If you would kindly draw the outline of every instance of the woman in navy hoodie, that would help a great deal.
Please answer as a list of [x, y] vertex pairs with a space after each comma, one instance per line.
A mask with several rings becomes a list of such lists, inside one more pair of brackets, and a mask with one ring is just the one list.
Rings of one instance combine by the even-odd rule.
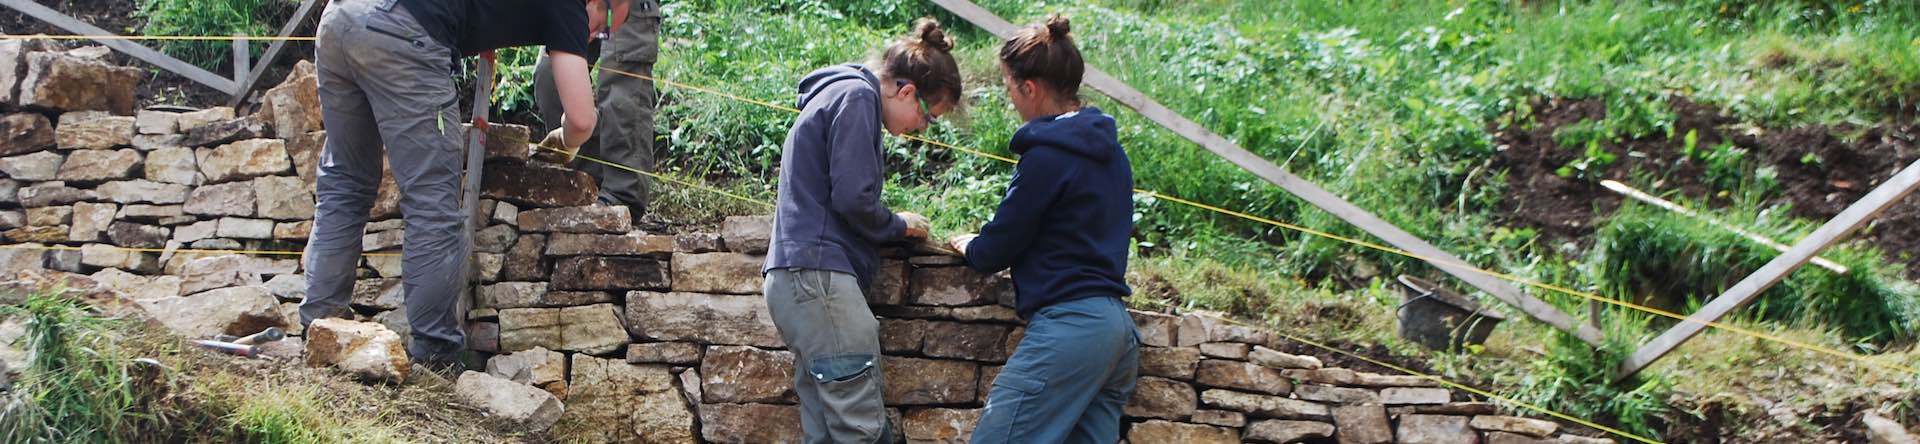
[[932, 19], [920, 19], [911, 35], [889, 44], [873, 63], [831, 66], [809, 74], [799, 82], [797, 107], [801, 109], [783, 147], [773, 233], [764, 267], [764, 292], [776, 329], [795, 356], [795, 391], [799, 399], [803, 434], [807, 443], [859, 443], [892, 442], [882, 395], [878, 324], [863, 295], [872, 282], [877, 260], [876, 245], [927, 236], [927, 219], [910, 213], [894, 213], [880, 202], [884, 176], [882, 130], [898, 135], [923, 130], [939, 116], [959, 105], [961, 82], [949, 40]]
[[1136, 329], [1122, 299], [1132, 292], [1125, 282], [1132, 209], [1132, 179], [1129, 159], [1118, 142], [1115, 121], [1095, 107], [1085, 107], [1076, 96], [1085, 67], [1069, 35], [1069, 20], [1055, 14], [1043, 24], [1024, 28], [1000, 47], [999, 56], [1009, 100], [1027, 123], [1014, 133], [1009, 149], [1020, 156], [1011, 184], [991, 221], [976, 235], [958, 236], [949, 242], [964, 255], [969, 266], [985, 274], [1011, 268], [1017, 297], [1016, 311], [1029, 325], [1013, 356], [994, 381], [985, 410], [972, 437], [972, 443], [1112, 443], [1118, 441], [1122, 410], [1134, 389], [1139, 359]]

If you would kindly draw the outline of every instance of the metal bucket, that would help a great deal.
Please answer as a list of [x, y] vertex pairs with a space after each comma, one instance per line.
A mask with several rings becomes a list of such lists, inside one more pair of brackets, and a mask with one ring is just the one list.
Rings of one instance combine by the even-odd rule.
[[1485, 309], [1473, 300], [1421, 278], [1401, 274], [1397, 279], [1403, 291], [1403, 301], [1397, 309], [1399, 324], [1398, 332], [1401, 337], [1433, 350], [1454, 350], [1469, 344], [1476, 345], [1484, 344], [1497, 324], [1505, 320], [1503, 315]]

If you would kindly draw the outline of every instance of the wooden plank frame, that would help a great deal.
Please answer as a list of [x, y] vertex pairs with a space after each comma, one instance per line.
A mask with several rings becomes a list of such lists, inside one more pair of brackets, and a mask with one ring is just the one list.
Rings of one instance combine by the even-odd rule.
[[247, 73], [243, 79], [238, 79], [236, 90], [227, 104], [231, 107], [237, 107], [245, 98], [264, 74], [274, 63], [289, 42], [286, 38], [291, 37], [310, 16], [316, 11], [324, 9], [325, 0], [303, 0], [301, 5], [278, 33], [279, 39], [272, 43], [255, 66]]
[[1748, 303], [1789, 274], [1801, 267], [1830, 245], [1842, 240], [1880, 213], [1920, 187], [1920, 161], [1915, 161], [1811, 233], [1715, 298], [1689, 317], [1639, 348], [1622, 363], [1616, 375], [1616, 381], [1625, 379], [1644, 369], [1704, 330], [1709, 322], [1715, 322]]
[[[1537, 320], [1572, 334], [1590, 345], [1598, 346], [1602, 339], [1600, 331], [1500, 280], [1467, 266], [1466, 262], [1383, 220], [1308, 181], [1285, 170], [1160, 104], [1148, 96], [1089, 64], [1085, 74], [1084, 83], [1226, 160], [1398, 248], [1411, 252], [1434, 266], [1512, 306]], [[1009, 37], [1017, 28], [1007, 21], [967, 0], [932, 0], [939, 6], [1001, 38]]]
[[[129, 40], [121, 39], [92, 39], [97, 43], [215, 89], [230, 94], [236, 94], [237, 83], [231, 79], [190, 64]], [[73, 33], [92, 36], [111, 36], [116, 34], [78, 20], [30, 0], [0, 0], [0, 6], [5, 6]]]

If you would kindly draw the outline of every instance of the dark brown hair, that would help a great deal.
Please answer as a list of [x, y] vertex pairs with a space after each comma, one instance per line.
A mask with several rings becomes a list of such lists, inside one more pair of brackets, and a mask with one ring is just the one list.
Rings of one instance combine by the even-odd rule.
[[930, 17], [924, 17], [915, 21], [912, 31], [907, 35], [887, 45], [877, 60], [870, 63], [882, 76], [913, 83], [931, 106], [949, 102], [958, 108], [961, 95], [961, 79], [957, 64], [950, 51], [954, 46], [953, 41], [946, 35], [937, 21]]
[[1070, 35], [1069, 19], [1056, 13], [1047, 17], [1043, 23], [1029, 26], [1019, 30], [1000, 47], [999, 58], [1008, 75], [1017, 81], [1033, 79], [1039, 81], [1064, 98], [1076, 98], [1085, 70], [1084, 62]]

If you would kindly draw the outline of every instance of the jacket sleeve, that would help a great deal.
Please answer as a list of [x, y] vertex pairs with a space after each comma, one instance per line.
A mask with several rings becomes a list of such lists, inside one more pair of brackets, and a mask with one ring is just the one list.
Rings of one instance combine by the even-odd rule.
[[1053, 204], [1072, 175], [1073, 164], [1060, 157], [1068, 155], [1045, 147], [1037, 147], [1025, 154], [1017, 165], [1010, 186], [992, 218], [968, 245], [965, 257], [969, 266], [982, 273], [994, 273], [1011, 267], [1016, 259], [1023, 256], [1044, 222], [1045, 213]]
[[879, 136], [879, 117], [876, 113], [878, 97], [873, 91], [857, 90], [848, 95], [840, 105], [840, 110], [832, 117], [827, 134], [830, 151], [828, 170], [830, 176], [829, 203], [831, 211], [855, 233], [869, 242], [878, 243], [894, 242], [904, 238], [906, 223], [881, 203], [881, 193], [884, 177], [881, 154], [876, 140]]

